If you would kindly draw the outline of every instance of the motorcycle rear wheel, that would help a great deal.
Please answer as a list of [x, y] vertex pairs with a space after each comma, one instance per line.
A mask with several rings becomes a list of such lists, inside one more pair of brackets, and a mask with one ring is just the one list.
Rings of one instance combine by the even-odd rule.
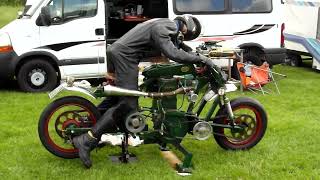
[[83, 128], [89, 128], [93, 126], [101, 116], [98, 110], [93, 103], [81, 97], [75, 96], [68, 96], [57, 99], [48, 105], [42, 113], [39, 120], [38, 128], [38, 132], [41, 142], [46, 149], [53, 154], [59, 157], [69, 159], [78, 158], [78, 149], [75, 148], [72, 143], [72, 136], [66, 134], [65, 132], [66, 128], [70, 127]]
[[[253, 99], [249, 98], [242, 97], [234, 99], [230, 102], [233, 112], [235, 116], [235, 122], [236, 124], [244, 127], [244, 129], [240, 131], [219, 127], [214, 127], [213, 130], [215, 139], [218, 145], [224, 149], [229, 150], [244, 150], [249, 149], [255, 146], [263, 137], [265, 133], [267, 126], [267, 115], [262, 105], [257, 101]], [[227, 125], [231, 122], [227, 116], [228, 112], [226, 107], [219, 109], [216, 117], [223, 117], [216, 119], [215, 123]]]

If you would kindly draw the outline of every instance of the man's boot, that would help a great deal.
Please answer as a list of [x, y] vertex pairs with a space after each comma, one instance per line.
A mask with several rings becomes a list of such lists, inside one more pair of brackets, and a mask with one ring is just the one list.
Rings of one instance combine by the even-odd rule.
[[[92, 165], [92, 163], [90, 157], [90, 152], [97, 146], [98, 142], [97, 138], [93, 137], [91, 132], [89, 130], [89, 132], [73, 138], [73, 143], [76, 148], [78, 148], [79, 152], [79, 156], [86, 168], [90, 168]], [[90, 134], [92, 135], [89, 135]]]

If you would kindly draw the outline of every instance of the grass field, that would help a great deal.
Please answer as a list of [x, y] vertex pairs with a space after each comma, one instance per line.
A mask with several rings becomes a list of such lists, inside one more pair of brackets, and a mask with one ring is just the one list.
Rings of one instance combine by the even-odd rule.
[[[187, 139], [182, 143], [195, 155], [193, 160], [195, 167], [194, 174], [187, 179], [230, 179], [256, 179], [260, 178], [267, 179], [317, 179], [320, 175], [319, 136], [320, 126], [320, 109], [319, 102], [320, 82], [319, 73], [306, 68], [294, 68], [283, 66], [276, 66], [275, 71], [286, 74], [288, 78], [279, 81], [281, 95], [273, 94], [265, 96], [252, 94], [247, 92], [245, 94], [237, 93], [231, 96], [251, 96], [262, 102], [268, 112], [269, 120], [268, 128], [265, 136], [257, 146], [248, 151], [239, 152], [223, 151], [211, 138], [206, 141], [198, 141]], [[169, 166], [166, 161], [161, 158], [158, 148], [154, 145], [148, 145], [129, 149], [139, 157], [139, 162], [127, 165], [114, 165], [106, 157], [120, 151], [120, 148], [104, 148], [98, 151], [93, 151], [92, 156], [95, 165], [89, 170], [85, 170], [82, 166], [79, 159], [67, 160], [55, 157], [45, 150], [40, 143], [37, 132], [38, 119], [42, 110], [50, 102], [46, 93], [38, 94], [21, 93], [12, 89], [0, 91], [0, 128], [0, 147], [1, 151], [0, 176], [11, 179], [34, 178], [71, 179], [75, 178], [84, 179], [103, 179], [112, 177], [112, 179], [175, 179], [179, 178]]]
[[0, 28], [9, 23], [9, 22], [17, 17], [17, 12], [23, 8], [19, 7], [3, 6], [0, 6]]
[[[282, 95], [273, 94], [264, 96], [252, 94], [248, 92], [232, 94], [232, 96], [250, 96], [259, 100], [264, 106], [267, 111], [269, 119], [267, 131], [261, 142], [251, 150], [235, 152], [222, 150], [211, 138], [205, 141], [197, 141], [185, 138], [183, 145], [194, 154], [193, 162], [195, 167], [193, 175], [186, 178], [178, 177], [161, 156], [157, 146], [153, 145], [146, 145], [129, 149], [140, 158], [136, 163], [124, 165], [111, 163], [108, 159], [108, 155], [120, 152], [120, 147], [106, 148], [92, 152], [93, 166], [90, 170], [84, 169], [79, 159], [69, 160], [58, 158], [52, 155], [41, 145], [37, 132], [38, 120], [41, 112], [50, 101], [46, 93], [35, 94], [18, 92], [15, 85], [0, 89], [0, 175], [1, 179], [200, 179], [319, 179], [320, 175], [320, 138], [318, 134], [320, 130], [320, 73], [307, 68], [296, 68], [279, 65], [274, 68], [274, 72], [285, 73], [288, 77], [278, 82]], [[1, 19], [3, 13], [9, 10], [0, 6]]]

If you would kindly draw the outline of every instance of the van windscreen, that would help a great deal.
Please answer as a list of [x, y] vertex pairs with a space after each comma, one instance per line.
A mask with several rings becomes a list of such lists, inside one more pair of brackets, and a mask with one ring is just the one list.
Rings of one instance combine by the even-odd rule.
[[32, 6], [33, 5], [27, 5], [24, 7], [23, 14], [26, 14], [28, 11]]

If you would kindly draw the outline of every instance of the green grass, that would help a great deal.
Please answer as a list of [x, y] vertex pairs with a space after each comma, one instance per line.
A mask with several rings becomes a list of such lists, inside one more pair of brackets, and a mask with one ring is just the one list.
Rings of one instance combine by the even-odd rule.
[[20, 6], [25, 4], [26, 0], [1, 0], [0, 2], [0, 6]]
[[[263, 96], [261, 94], [257, 95], [248, 92], [232, 94], [232, 96], [250, 96], [260, 100], [267, 111], [269, 119], [267, 131], [261, 142], [251, 150], [236, 152], [222, 150], [211, 137], [208, 141], [197, 141], [185, 138], [183, 145], [194, 154], [193, 162], [195, 166], [193, 175], [186, 179], [256, 179], [260, 178], [267, 179], [315, 179], [320, 177], [320, 163], [319, 148], [320, 137], [318, 133], [320, 129], [320, 95], [320, 74], [307, 68], [295, 68], [284, 66], [276, 66], [275, 71], [285, 74], [289, 77], [278, 82], [281, 91], [281, 95], [274, 94]], [[79, 159], [69, 160], [59, 158], [54, 156], [44, 149], [40, 142], [37, 132], [38, 119], [41, 112], [50, 101], [45, 93], [39, 94], [20, 93], [13, 90], [8, 91], [2, 90], [0, 94], [1, 101], [0, 106], [0, 125], [1, 129], [0, 134], [1, 139], [0, 144], [1, 159], [0, 164], [0, 176], [12, 179], [29, 178], [71, 179], [75, 178], [84, 179], [104, 179], [112, 177], [112, 179], [180, 179], [165, 160], [161, 158], [158, 148], [154, 145], [145, 145], [129, 150], [138, 156], [139, 162], [126, 165], [113, 164], [107, 159], [108, 155], [120, 152], [120, 148], [102, 148], [101, 150], [92, 152], [93, 166], [90, 170], [85, 170]]]
[[22, 9], [21, 7], [5, 6], [0, 6], [0, 28], [9, 23], [10, 21], [14, 20], [17, 16], [17, 12]]

